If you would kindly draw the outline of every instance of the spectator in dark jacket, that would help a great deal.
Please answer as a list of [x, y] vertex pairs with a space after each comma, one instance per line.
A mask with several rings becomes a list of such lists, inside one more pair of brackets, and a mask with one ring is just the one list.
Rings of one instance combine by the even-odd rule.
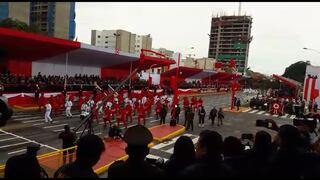
[[178, 139], [175, 143], [173, 153], [170, 158], [165, 164], [164, 168], [166, 173], [168, 177], [177, 177], [177, 175], [180, 171], [193, 163], [195, 159], [195, 148], [193, 143], [190, 137], [184, 136], [182, 136], [178, 138]]
[[105, 149], [104, 143], [100, 137], [96, 135], [85, 135], [79, 139], [79, 141], [77, 144], [76, 157], [77, 157], [75, 161], [73, 163], [64, 165], [57, 170], [54, 175], [55, 178], [98, 178], [98, 175], [94, 172], [92, 168], [99, 160], [102, 153]]
[[163, 124], [165, 124], [165, 120], [167, 113], [167, 109], [165, 105], [163, 104], [162, 108], [160, 110], [160, 125]]
[[223, 143], [223, 150], [224, 162], [229, 165], [232, 169], [232, 173], [231, 176], [236, 177], [242, 177], [242, 174], [244, 170], [243, 168], [244, 164], [244, 146], [241, 141], [241, 140], [233, 136], [226, 137]]
[[222, 151], [223, 143], [222, 137], [218, 132], [207, 130], [205, 130], [200, 133], [200, 136], [198, 142], [196, 146], [196, 159], [197, 157], [196, 163], [187, 167], [181, 172], [180, 176], [186, 178], [186, 177], [191, 178], [200, 178], [207, 177], [211, 178], [220, 177], [228, 177], [231, 171], [230, 167], [223, 163], [222, 155]]
[[[62, 139], [62, 148], [64, 149], [69, 148], [75, 146], [76, 134], [70, 131], [70, 129], [69, 125], [65, 125], [64, 127], [65, 131], [60, 133], [58, 137], [60, 138], [58, 139]], [[70, 149], [68, 150], [64, 150], [63, 153], [63, 164], [67, 163], [66, 162], [66, 158], [68, 152], [69, 155], [69, 163], [71, 163], [72, 162], [74, 149]]]

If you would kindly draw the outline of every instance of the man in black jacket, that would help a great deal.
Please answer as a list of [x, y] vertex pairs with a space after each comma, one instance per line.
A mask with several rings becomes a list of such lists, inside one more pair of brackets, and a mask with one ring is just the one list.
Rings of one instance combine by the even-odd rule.
[[[76, 134], [71, 132], [70, 129], [69, 125], [65, 125], [64, 127], [65, 131], [60, 133], [59, 135], [59, 139], [62, 139], [62, 148], [64, 149], [69, 148], [74, 146], [74, 143], [76, 139]], [[71, 163], [73, 158], [74, 149], [70, 149], [68, 150], [64, 150], [63, 153], [63, 164], [67, 164], [66, 163], [67, 152], [69, 155], [69, 163]]]
[[231, 168], [224, 163], [223, 162], [222, 155], [223, 141], [221, 135], [215, 131], [205, 130], [200, 133], [198, 142], [196, 145], [196, 154], [197, 162], [194, 164], [189, 166], [182, 171], [181, 172], [180, 177], [197, 178], [207, 177], [211, 178], [218, 177], [226, 177], [230, 176]]
[[165, 105], [163, 104], [162, 108], [160, 110], [160, 125], [163, 124], [165, 124], [165, 120], [167, 113], [167, 109]]
[[214, 122], [217, 115], [217, 110], [214, 106], [213, 108], [210, 112], [209, 119], [211, 119], [212, 123], [213, 126], [214, 124]]

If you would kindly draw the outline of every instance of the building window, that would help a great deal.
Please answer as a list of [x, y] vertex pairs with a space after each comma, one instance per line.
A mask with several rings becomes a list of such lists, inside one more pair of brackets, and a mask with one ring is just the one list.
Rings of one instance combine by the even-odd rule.
[[154, 68], [152, 68], [152, 73], [154, 73]]
[[139, 48], [140, 46], [141, 45], [137, 45], [135, 46]]
[[105, 48], [108, 48], [108, 46], [105, 46]]
[[105, 41], [105, 44], [108, 44], [108, 41]]
[[157, 70], [157, 74], [160, 74], [160, 71], [162, 70], [158, 69]]
[[99, 38], [100, 38], [100, 35], [96, 36]]
[[105, 36], [105, 38], [108, 38], [108, 36]]

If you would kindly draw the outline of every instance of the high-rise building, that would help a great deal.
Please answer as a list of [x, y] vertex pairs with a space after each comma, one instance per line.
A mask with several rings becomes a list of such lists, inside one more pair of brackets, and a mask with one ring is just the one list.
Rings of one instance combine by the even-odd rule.
[[152, 45], [152, 39], [150, 35], [140, 35], [134, 34], [128, 31], [122, 30], [101, 30], [103, 31], [96, 30], [92, 30], [91, 33], [91, 44], [99, 47], [110, 48], [116, 48], [122, 51], [131, 53], [135, 53], [139, 54], [141, 49], [151, 49]]
[[7, 18], [17, 19], [18, 20], [24, 22], [29, 25], [33, 25], [37, 26], [40, 31], [50, 36], [66, 39], [73, 40], [75, 37], [75, 2], [0, 2], [0, 21]]
[[235, 61], [238, 72], [244, 72], [248, 65], [248, 61], [249, 45], [252, 39], [251, 34], [252, 18], [249, 16], [221, 16], [219, 17], [212, 17], [211, 28], [210, 41], [209, 46], [208, 57], [216, 59], [218, 62], [229, 63], [230, 59], [234, 59]]
[[214, 69], [214, 65], [216, 61], [214, 58], [200, 58], [194, 59], [196, 58], [191, 58], [187, 57], [186, 59], [182, 59], [182, 62], [183, 66], [188, 67], [202, 69], [208, 70], [212, 70]]

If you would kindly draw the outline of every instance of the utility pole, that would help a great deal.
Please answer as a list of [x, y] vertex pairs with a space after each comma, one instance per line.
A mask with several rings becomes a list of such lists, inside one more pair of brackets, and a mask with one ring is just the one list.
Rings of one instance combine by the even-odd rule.
[[239, 1], [238, 14], [239, 17], [241, 14], [241, 2]]

